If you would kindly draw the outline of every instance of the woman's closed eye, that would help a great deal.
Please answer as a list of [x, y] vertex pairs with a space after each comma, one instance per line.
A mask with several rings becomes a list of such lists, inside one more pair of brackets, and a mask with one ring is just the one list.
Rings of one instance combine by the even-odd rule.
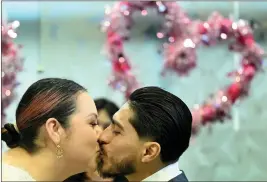
[[92, 127], [98, 126], [98, 122], [96, 121], [89, 123]]

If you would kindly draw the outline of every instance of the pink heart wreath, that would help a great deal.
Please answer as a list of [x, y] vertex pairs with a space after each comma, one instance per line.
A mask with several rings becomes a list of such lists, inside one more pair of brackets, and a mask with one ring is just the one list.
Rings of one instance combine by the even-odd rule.
[[139, 87], [139, 85], [133, 73], [129, 59], [124, 52], [123, 45], [124, 41], [129, 39], [130, 30], [133, 24], [132, 14], [137, 11], [141, 11], [142, 16], [148, 15], [146, 8], [156, 8], [159, 14], [164, 16], [166, 21], [162, 27], [162, 30], [157, 33], [157, 38], [162, 39], [164, 38], [168, 41], [163, 44], [164, 66], [161, 74], [164, 76], [167, 71], [171, 71], [175, 72], [180, 76], [187, 75], [192, 69], [196, 67], [196, 59], [197, 61], [196, 48], [202, 44], [209, 46], [215, 45], [217, 41], [229, 39], [233, 39], [229, 46], [229, 50], [240, 53], [242, 57], [239, 69], [229, 73], [227, 76], [234, 77], [234, 82], [211, 95], [210, 98], [196, 108], [192, 109], [193, 121], [193, 132], [195, 134], [199, 130], [200, 126], [217, 121], [222, 121], [227, 118], [231, 118], [230, 113], [232, 105], [239, 99], [248, 95], [250, 84], [256, 73], [262, 70], [262, 66], [264, 51], [256, 43], [254, 39], [253, 32], [249, 25], [243, 19], [236, 22], [222, 16], [216, 12], [211, 15], [205, 22], [191, 20], [176, 2], [154, 1], [131, 1], [129, 2], [124, 1], [116, 3], [112, 9], [106, 9], [106, 17], [102, 24], [103, 31], [106, 32], [106, 48], [108, 57], [112, 64], [112, 75], [109, 80], [109, 84], [113, 89], [122, 91], [127, 98], [132, 91]]
[[19, 22], [15, 21], [11, 23], [7, 23], [5, 19], [1, 19], [3, 20], [2, 29], [2, 38], [1, 42], [2, 48], [2, 95], [1, 93], [2, 99], [2, 103], [1, 114], [3, 121], [2, 123], [4, 123], [6, 118], [5, 110], [11, 103], [14, 99], [16, 94], [14, 90], [18, 84], [17, 79], [17, 73], [23, 70], [23, 59], [20, 53], [20, 49], [23, 47], [20, 45], [15, 44], [13, 39], [17, 38], [16, 30], [19, 26]]

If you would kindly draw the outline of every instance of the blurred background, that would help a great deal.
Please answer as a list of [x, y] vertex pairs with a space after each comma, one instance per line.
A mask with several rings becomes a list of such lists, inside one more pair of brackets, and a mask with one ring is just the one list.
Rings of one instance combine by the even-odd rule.
[[[7, 122], [15, 122], [15, 110], [21, 96], [31, 84], [39, 79], [47, 77], [61, 77], [71, 79], [85, 86], [94, 98], [105, 97], [121, 106], [125, 100], [122, 94], [108, 87], [107, 80], [111, 72], [111, 66], [106, 56], [102, 53], [105, 41], [105, 33], [100, 31], [100, 24], [104, 17], [105, 6], [114, 4], [114, 2], [64, 2], [4, 1], [2, 5], [2, 10], [10, 22], [17, 20], [21, 23], [17, 31], [17, 36], [15, 43], [23, 45], [22, 52], [24, 60], [23, 70], [17, 74], [18, 85], [15, 90], [16, 96], [12, 102], [5, 110]], [[263, 112], [267, 106], [267, 92], [266, 88], [267, 78], [266, 72], [262, 72], [253, 80], [249, 97], [237, 103], [232, 110], [233, 119], [222, 123], [215, 123], [211, 126], [202, 127], [200, 132], [193, 139], [190, 147], [180, 160], [180, 166], [190, 181], [218, 181], [225, 180], [252, 181], [267, 180], [267, 159], [266, 155], [267, 147], [267, 112]], [[162, 55], [157, 53], [159, 42], [153, 35], [153, 26], [158, 24], [158, 16], [149, 14], [145, 17], [135, 19], [136, 23], [132, 30], [131, 39], [126, 45], [125, 49], [132, 63], [139, 81], [144, 85], [156, 85], [164, 88], [179, 96], [191, 107], [195, 104], [203, 102], [208, 96], [229, 82], [230, 78], [225, 77], [227, 73], [238, 67], [233, 53], [228, 50], [227, 45], [223, 43], [209, 48], [202, 46], [198, 49], [198, 66], [187, 77], [179, 77], [175, 75], [170, 75], [164, 78], [159, 75], [163, 64]], [[254, 33], [256, 41], [267, 51], [267, 21], [266, 16], [267, 2], [208, 2], [179, 1], [179, 5], [184, 8], [192, 19], [207, 19], [212, 12], [217, 11], [227, 17], [239, 17], [249, 21], [255, 28]], [[7, 149], [2, 142], [3, 150]]]

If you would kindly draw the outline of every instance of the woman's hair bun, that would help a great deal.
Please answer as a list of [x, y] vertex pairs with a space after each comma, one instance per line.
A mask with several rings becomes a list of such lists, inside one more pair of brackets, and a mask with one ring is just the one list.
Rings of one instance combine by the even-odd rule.
[[10, 123], [6, 123], [8, 124], [5, 124], [3, 128], [2, 127], [1, 136], [2, 140], [6, 142], [7, 146], [10, 148], [14, 148], [18, 146], [19, 144], [20, 139], [20, 135], [17, 130], [16, 130], [14, 125]]

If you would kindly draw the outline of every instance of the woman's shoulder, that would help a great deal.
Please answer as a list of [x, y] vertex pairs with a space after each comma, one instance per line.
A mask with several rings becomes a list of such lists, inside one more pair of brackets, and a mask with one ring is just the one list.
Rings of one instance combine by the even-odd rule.
[[2, 162], [2, 180], [5, 181], [37, 181], [33, 179], [29, 174], [29, 173], [24, 170], [6, 163]]

